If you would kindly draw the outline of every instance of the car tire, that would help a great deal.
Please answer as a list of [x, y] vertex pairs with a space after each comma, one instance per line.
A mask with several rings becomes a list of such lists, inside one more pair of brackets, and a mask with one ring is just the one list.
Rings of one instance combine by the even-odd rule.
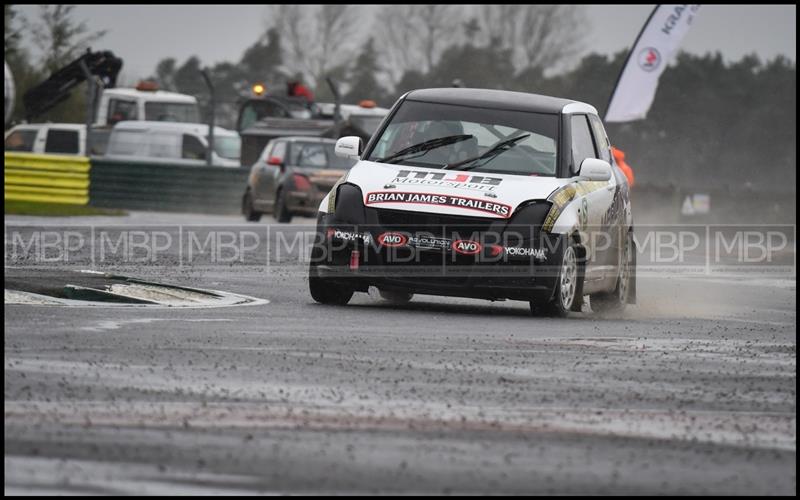
[[345, 287], [328, 279], [319, 276], [314, 264], [310, 264], [309, 271], [309, 290], [312, 297], [318, 303], [329, 305], [346, 305], [351, 299], [355, 291]]
[[535, 316], [566, 317], [570, 311], [580, 311], [583, 299], [583, 267], [578, 246], [574, 239], [570, 237], [569, 244], [565, 249], [560, 263], [553, 296], [547, 302], [533, 301], [529, 302], [531, 313]]
[[378, 290], [381, 298], [395, 305], [404, 305], [410, 302], [413, 297], [413, 293], [390, 290]]
[[590, 295], [590, 306], [593, 312], [597, 313], [618, 312], [624, 309], [625, 305], [628, 303], [635, 271], [635, 257], [633, 253], [633, 240], [632, 233], [628, 232], [622, 258], [623, 264], [614, 290], [610, 292], [603, 292]]
[[247, 189], [243, 197], [242, 204], [242, 212], [246, 220], [250, 222], [257, 222], [261, 219], [262, 213], [254, 209], [253, 204], [252, 195], [250, 189]]
[[288, 209], [286, 205], [286, 201], [284, 191], [283, 189], [280, 189], [277, 194], [274, 212], [274, 216], [277, 222], [282, 223], [287, 223], [291, 222], [292, 218], [292, 214]]

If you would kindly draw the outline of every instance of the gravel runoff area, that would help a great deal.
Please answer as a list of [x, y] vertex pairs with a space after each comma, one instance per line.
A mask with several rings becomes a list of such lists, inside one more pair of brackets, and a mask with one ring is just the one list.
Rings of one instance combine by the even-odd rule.
[[[639, 279], [639, 303], [616, 317], [583, 312], [567, 319], [531, 318], [527, 304], [419, 296], [406, 306], [392, 306], [375, 294], [358, 294], [346, 308], [314, 304], [308, 293], [299, 245], [280, 255], [255, 250], [238, 263], [188, 263], [170, 246], [153, 262], [121, 263], [98, 253], [100, 227], [134, 231], [146, 225], [179, 239], [192, 227], [239, 228], [278, 238], [273, 221], [245, 225], [235, 217], [132, 213], [121, 217], [6, 217], [6, 271], [81, 269], [111, 270], [176, 284], [227, 291], [269, 300], [254, 306], [194, 309], [5, 305], [5, 493], [175, 494], [242, 493], [775, 494], [796, 494], [796, 282], [793, 276], [647, 276]], [[68, 262], [37, 260], [8, 253], [15, 233], [27, 241], [36, 231], [57, 229], [98, 244], [91, 251], [78, 245]], [[297, 218], [298, 224], [279, 229], [292, 237], [314, 221]]]

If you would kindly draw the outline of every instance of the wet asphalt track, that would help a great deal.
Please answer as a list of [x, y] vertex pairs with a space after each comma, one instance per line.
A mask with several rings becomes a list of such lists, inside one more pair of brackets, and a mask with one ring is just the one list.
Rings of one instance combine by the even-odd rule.
[[[211, 309], [69, 308], [20, 305], [5, 306], [5, 493], [622, 493], [796, 494], [796, 289], [794, 280], [719, 278], [641, 278], [638, 304], [617, 318], [580, 313], [566, 320], [531, 318], [526, 304], [417, 296], [408, 306], [394, 307], [373, 296], [358, 294], [348, 307], [325, 307], [312, 302], [297, 255], [287, 255], [285, 265], [264, 266], [255, 250], [243, 265], [173, 265], [169, 249], [157, 263], [121, 266], [112, 259], [94, 267], [269, 299], [268, 305]], [[47, 226], [72, 227], [91, 240], [87, 224], [124, 226], [193, 224], [236, 225], [240, 218], [134, 213], [126, 218], [6, 218], [6, 266], [35, 265], [30, 260], [8, 259], [9, 228], [24, 232]], [[91, 262], [79, 252], [67, 267], [51, 262], [50, 268], [91, 268]], [[269, 225], [249, 225], [262, 231]]]

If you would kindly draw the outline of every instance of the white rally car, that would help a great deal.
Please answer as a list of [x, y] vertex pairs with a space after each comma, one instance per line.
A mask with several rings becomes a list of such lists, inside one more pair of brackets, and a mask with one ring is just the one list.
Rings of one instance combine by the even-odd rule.
[[565, 315], [570, 311], [580, 311], [586, 294], [594, 311], [616, 309], [635, 301], [635, 252], [628, 182], [620, 169], [613, 164], [608, 137], [594, 107], [580, 102], [525, 93], [476, 89], [448, 88], [416, 90], [401, 96], [365, 148], [358, 137], [342, 137], [336, 144], [336, 154], [360, 160], [334, 187], [320, 205], [316, 240], [311, 253], [309, 284], [312, 297], [323, 304], [346, 304], [356, 291], [364, 292], [375, 285], [385, 298], [399, 302], [409, 301], [414, 293], [528, 301], [534, 314]]

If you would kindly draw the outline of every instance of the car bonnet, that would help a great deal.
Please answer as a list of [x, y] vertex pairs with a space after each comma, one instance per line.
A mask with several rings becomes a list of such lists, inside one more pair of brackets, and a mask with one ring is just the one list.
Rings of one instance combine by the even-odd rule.
[[365, 161], [361, 161], [351, 169], [346, 182], [357, 185], [362, 191], [365, 206], [417, 212], [431, 212], [444, 214], [496, 218], [509, 218], [520, 204], [530, 200], [545, 199], [555, 190], [572, 180], [552, 177], [509, 175], [468, 171], [430, 169]]

